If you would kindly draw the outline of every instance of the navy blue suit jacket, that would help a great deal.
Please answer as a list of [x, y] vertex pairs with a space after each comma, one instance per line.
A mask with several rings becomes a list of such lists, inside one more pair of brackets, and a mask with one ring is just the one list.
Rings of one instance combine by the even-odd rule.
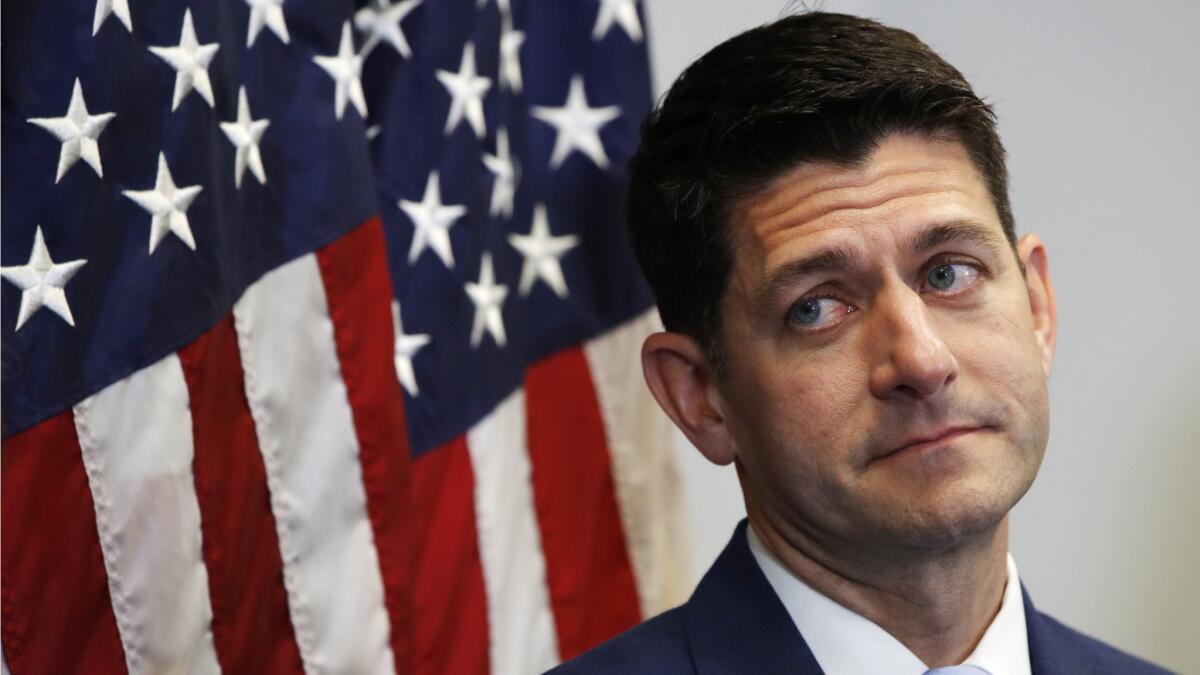
[[[750, 552], [742, 520], [728, 545], [701, 581], [694, 594], [684, 605], [666, 612], [550, 672], [555, 675], [583, 673], [616, 673], [668, 675], [733, 673], [815, 675], [823, 672]], [[1082, 634], [1035, 610], [1023, 589], [1032, 675], [1155, 674], [1168, 672]]]

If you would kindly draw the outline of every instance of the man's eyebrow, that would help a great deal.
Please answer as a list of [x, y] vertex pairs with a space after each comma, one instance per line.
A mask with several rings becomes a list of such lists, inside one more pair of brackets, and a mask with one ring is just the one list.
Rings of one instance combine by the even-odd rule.
[[[861, 261], [858, 253], [846, 248], [834, 247], [788, 262], [773, 272], [755, 293], [752, 302], [752, 309], [755, 315], [768, 320], [774, 315], [774, 300], [780, 291], [796, 283], [805, 277], [824, 272], [837, 272], [856, 267]], [[1003, 256], [1008, 246], [991, 228], [972, 220], [956, 220], [932, 226], [911, 237], [907, 248], [916, 254], [925, 253], [948, 243], [967, 243], [982, 246], [998, 258]]]
[[858, 254], [846, 248], [835, 247], [820, 251], [808, 256], [788, 262], [773, 272], [754, 294], [753, 303], [753, 310], [756, 315], [764, 318], [774, 315], [773, 301], [780, 290], [794, 284], [800, 279], [820, 272], [837, 272], [857, 266], [860, 260]]
[[929, 227], [910, 239], [908, 249], [915, 253], [925, 253], [948, 243], [963, 243], [980, 245], [986, 248], [997, 258], [1002, 257], [1007, 246], [991, 228], [971, 220], [957, 220]]

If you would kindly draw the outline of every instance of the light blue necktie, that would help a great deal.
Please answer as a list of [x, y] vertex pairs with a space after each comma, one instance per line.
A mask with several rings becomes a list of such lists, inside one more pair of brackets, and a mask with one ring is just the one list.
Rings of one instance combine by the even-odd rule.
[[927, 670], [923, 675], [991, 675], [988, 671], [980, 667], [968, 665], [958, 665]]

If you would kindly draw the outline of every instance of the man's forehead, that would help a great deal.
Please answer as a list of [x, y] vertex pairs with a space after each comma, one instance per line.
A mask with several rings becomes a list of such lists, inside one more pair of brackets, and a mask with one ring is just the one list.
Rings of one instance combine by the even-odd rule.
[[792, 169], [737, 205], [731, 223], [731, 239], [740, 262], [747, 263], [759, 273], [823, 245], [828, 240], [846, 240], [850, 233], [858, 235], [869, 229], [895, 240], [910, 241], [924, 229], [952, 222], [972, 222], [995, 229], [996, 238], [1004, 238], [989, 192], [961, 144], [951, 141], [898, 135], [885, 138], [869, 159], [860, 165], [848, 167], [826, 162], [810, 162]]
[[887, 197], [910, 190], [923, 190], [938, 185], [958, 185], [971, 178], [980, 192], [986, 193], [986, 187], [963, 145], [955, 140], [894, 133], [884, 138], [868, 158], [851, 166], [824, 160], [804, 162], [770, 181], [762, 188], [742, 198], [734, 209], [743, 219], [762, 227], [780, 226], [796, 221], [812, 221], [823, 215], [823, 211], [839, 208], [869, 208]]

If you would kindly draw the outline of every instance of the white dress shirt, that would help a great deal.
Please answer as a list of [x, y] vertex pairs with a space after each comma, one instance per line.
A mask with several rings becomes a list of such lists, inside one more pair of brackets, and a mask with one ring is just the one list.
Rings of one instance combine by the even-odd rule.
[[[749, 525], [746, 530], [750, 550], [774, 591], [787, 610], [822, 670], [828, 675], [922, 675], [930, 668], [893, 636], [876, 624], [820, 593], [792, 574], [763, 545]], [[1015, 562], [1010, 554], [1007, 558], [1007, 580], [1000, 609], [973, 652], [960, 665], [973, 665], [984, 669], [992, 675], [1031, 675], [1024, 607]]]

